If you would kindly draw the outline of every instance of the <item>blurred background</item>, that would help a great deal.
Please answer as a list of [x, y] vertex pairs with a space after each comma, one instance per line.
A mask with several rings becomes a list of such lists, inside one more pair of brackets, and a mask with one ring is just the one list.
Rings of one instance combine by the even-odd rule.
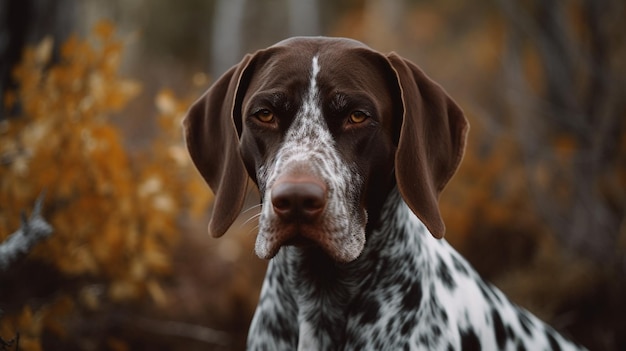
[[[465, 160], [440, 200], [448, 230], [447, 239], [492, 283], [560, 331], [593, 350], [626, 350], [626, 4], [620, 0], [497, 0], [480, 2], [403, 0], [187, 0], [0, 0], [0, 253], [0, 350], [242, 350], [267, 263], [253, 256], [254, 210], [245, 211], [228, 233], [217, 241], [206, 233], [212, 195], [190, 163], [181, 139], [180, 121], [187, 107], [218, 77], [245, 54], [294, 35], [344, 36], [357, 39], [382, 52], [395, 51], [418, 64], [462, 105], [472, 125]], [[55, 230], [47, 238], [21, 237], [29, 246], [21, 253], [12, 246], [34, 218], [45, 220]], [[35, 208], [39, 196], [43, 198], [40, 218]], [[246, 209], [257, 202], [251, 193]]]

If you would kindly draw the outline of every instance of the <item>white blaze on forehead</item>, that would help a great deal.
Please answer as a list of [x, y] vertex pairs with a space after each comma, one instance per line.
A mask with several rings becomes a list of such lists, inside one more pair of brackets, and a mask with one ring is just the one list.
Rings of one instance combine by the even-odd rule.
[[303, 100], [302, 104], [286, 134], [283, 142], [276, 154], [269, 158], [266, 164], [262, 165], [258, 171], [257, 178], [266, 191], [263, 201], [263, 208], [259, 223], [259, 231], [255, 249], [258, 256], [264, 258], [271, 258], [280, 249], [283, 225], [274, 212], [271, 201], [272, 186], [277, 179], [297, 168], [304, 168], [314, 176], [326, 183], [328, 190], [327, 206], [321, 222], [316, 229], [320, 243], [332, 256], [344, 261], [350, 261], [360, 254], [365, 240], [362, 225], [358, 219], [353, 204], [358, 202], [356, 194], [362, 179], [355, 170], [355, 166], [344, 161], [336, 149], [336, 143], [329, 130], [322, 113], [320, 96], [317, 83], [317, 77], [321, 69], [317, 56], [313, 56], [311, 63], [309, 89]]
[[[308, 92], [293, 122], [287, 132], [281, 149], [277, 154], [277, 164], [275, 165], [274, 174], [285, 171], [284, 166], [288, 167], [297, 163], [311, 163], [320, 176], [327, 176], [319, 172], [334, 167], [328, 163], [332, 160], [330, 159], [338, 157], [334, 148], [335, 142], [323, 117], [320, 98], [317, 83], [317, 76], [321, 69], [318, 60], [318, 56], [313, 56], [311, 64], [311, 72]], [[335, 169], [329, 176], [340, 170]], [[269, 181], [275, 180], [275, 178], [270, 177]]]
[[312, 57], [311, 74], [308, 93], [306, 99], [297, 115], [293, 124], [291, 125], [286, 138], [286, 142], [293, 141], [291, 142], [299, 143], [304, 146], [306, 142], [302, 142], [301, 138], [308, 135], [309, 137], [307, 142], [311, 142], [311, 134], [315, 135], [321, 142], [334, 143], [323, 118], [320, 106], [319, 95], [317, 84], [317, 76], [320, 71], [318, 56]]
[[312, 74], [311, 85], [311, 89], [312, 91], [315, 87], [316, 89], [317, 76], [320, 70], [320, 67], [318, 61], [318, 56], [314, 56], [312, 60]]

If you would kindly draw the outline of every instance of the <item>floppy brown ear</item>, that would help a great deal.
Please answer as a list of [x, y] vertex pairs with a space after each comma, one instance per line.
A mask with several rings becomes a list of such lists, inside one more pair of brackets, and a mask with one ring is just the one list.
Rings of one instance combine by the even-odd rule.
[[402, 124], [395, 158], [396, 178], [398, 188], [403, 198], [410, 208], [426, 226], [434, 237], [441, 238], [445, 233], [445, 226], [438, 208], [438, 199], [441, 192], [458, 167], [464, 152], [469, 125], [462, 111], [441, 87], [424, 74], [417, 66], [392, 52], [388, 57], [396, 73], [403, 105]]
[[208, 229], [209, 233], [214, 237], [219, 237], [223, 235], [234, 221], [241, 210], [244, 201], [248, 176], [238, 149], [239, 137], [235, 122], [241, 120], [241, 101], [249, 80], [246, 76], [245, 72], [253, 56], [247, 55], [239, 64], [233, 67], [216, 81], [203, 96], [193, 103], [183, 121], [184, 135], [188, 151], [194, 164], [210, 187], [215, 195], [212, 215]]

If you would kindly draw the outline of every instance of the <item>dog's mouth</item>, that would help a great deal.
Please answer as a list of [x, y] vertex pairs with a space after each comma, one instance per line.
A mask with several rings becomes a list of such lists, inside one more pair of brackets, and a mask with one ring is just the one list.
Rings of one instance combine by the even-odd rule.
[[307, 248], [311, 247], [318, 246], [313, 240], [303, 236], [301, 234], [297, 234], [292, 237], [286, 240], [282, 246], [292, 246], [302, 248]]
[[313, 224], [287, 224], [274, 221], [270, 218], [262, 218], [261, 221], [267, 220], [278, 225], [268, 228], [261, 224], [256, 242], [255, 251], [258, 256], [263, 259], [271, 259], [279, 252], [282, 247], [291, 247], [308, 249], [311, 248], [319, 248], [337, 262], [347, 263], [356, 259], [361, 253], [364, 247], [365, 239], [365, 230], [364, 226], [359, 225], [354, 228], [343, 228], [343, 230], [334, 231], [324, 227], [321, 223]]
[[269, 259], [273, 258], [278, 252], [283, 247], [289, 246], [301, 248], [315, 247], [324, 247], [323, 243], [321, 242], [322, 234], [319, 227], [311, 224], [291, 223], [282, 223], [275, 218], [271, 222], [278, 224], [269, 229], [264, 230], [262, 225], [257, 237], [256, 250], [258, 256], [262, 258]]

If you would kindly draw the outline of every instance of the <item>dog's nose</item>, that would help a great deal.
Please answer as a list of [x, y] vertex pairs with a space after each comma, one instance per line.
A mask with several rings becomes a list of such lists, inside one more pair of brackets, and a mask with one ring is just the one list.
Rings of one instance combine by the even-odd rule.
[[313, 180], [297, 179], [278, 180], [272, 188], [271, 199], [274, 211], [281, 219], [291, 222], [298, 221], [307, 222], [311, 222], [315, 220], [320, 216], [324, 209], [326, 204], [326, 187], [321, 183]]

